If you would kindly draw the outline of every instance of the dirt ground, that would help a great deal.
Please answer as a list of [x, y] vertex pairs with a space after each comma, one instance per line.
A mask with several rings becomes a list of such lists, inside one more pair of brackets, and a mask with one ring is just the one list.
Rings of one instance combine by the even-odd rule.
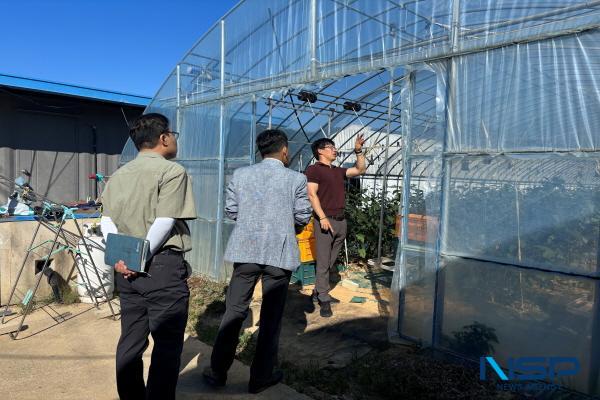
[[[249, 315], [240, 342], [238, 358], [231, 369], [227, 387], [223, 390], [216, 391], [204, 386], [201, 377], [202, 367], [208, 363], [213, 339], [224, 308], [224, 284], [213, 283], [197, 278], [191, 280], [192, 295], [190, 309], [190, 323], [184, 347], [177, 397], [181, 399], [303, 399], [374, 400], [404, 398], [434, 399], [473, 398], [514, 398], [508, 393], [498, 397], [490, 389], [479, 384], [476, 372], [433, 359], [414, 348], [391, 345], [387, 336], [390, 307], [390, 274], [355, 271], [333, 276], [334, 286], [331, 294], [341, 302], [332, 306], [334, 315], [330, 318], [320, 318], [318, 306], [311, 301], [312, 286], [290, 285], [281, 332], [279, 360], [285, 375], [284, 382], [256, 396], [247, 394], [248, 365], [253, 355], [253, 342], [257, 336], [261, 299], [261, 286], [257, 286]], [[99, 310], [88, 304], [57, 305], [51, 304], [43, 306], [27, 317], [28, 328], [19, 334], [18, 340], [11, 340], [6, 333], [17, 321], [17, 316], [8, 317], [9, 323], [0, 327], [0, 390], [2, 400], [53, 399], [117, 399], [114, 375], [114, 354], [120, 331], [119, 322], [112, 319], [106, 305]], [[145, 368], [149, 360], [150, 347], [145, 356]]]
[[[391, 273], [362, 267], [332, 277], [333, 287], [331, 294], [341, 302], [332, 305], [334, 315], [330, 318], [320, 318], [319, 307], [311, 301], [312, 286], [290, 285], [283, 319], [279, 350], [280, 367], [284, 373], [284, 383], [317, 400], [335, 400], [458, 399], [518, 399], [511, 392], [497, 392], [492, 382], [482, 383], [477, 370], [471, 366], [454, 363], [413, 345], [392, 344], [388, 339], [389, 317], [392, 313], [390, 300]], [[213, 342], [224, 308], [225, 286], [204, 281], [200, 278], [192, 282], [191, 330], [207, 343]], [[238, 359], [247, 364], [251, 363], [257, 333], [261, 301], [261, 288], [259, 283], [255, 289], [250, 314], [245, 323], [238, 347]]]
[[[120, 323], [112, 319], [106, 305], [97, 311], [92, 305], [79, 303], [70, 305], [45, 305], [26, 317], [28, 328], [20, 333], [17, 340], [12, 340], [6, 332], [16, 325], [18, 316], [10, 316], [6, 325], [0, 326], [0, 391], [2, 400], [79, 400], [83, 399], [106, 400], [117, 400], [114, 372], [114, 360], [116, 346], [120, 332]], [[177, 399], [265, 399], [274, 400], [284, 398], [292, 400], [308, 400], [309, 398], [282, 384], [277, 385], [258, 395], [247, 394], [247, 384], [249, 376], [249, 368], [237, 360], [230, 371], [227, 388], [215, 390], [204, 385], [201, 376], [202, 369], [210, 359], [211, 347], [188, 335], [185, 342], [177, 394]], [[147, 375], [151, 344], [143, 357]]]
[[[332, 305], [333, 317], [323, 319], [319, 314], [319, 306], [311, 302], [312, 286], [301, 287], [294, 285], [290, 286], [280, 342], [281, 346], [280, 356], [282, 360], [288, 360], [298, 364], [313, 363], [334, 368], [345, 366], [353, 360], [366, 354], [374, 348], [387, 342], [387, 326], [389, 314], [390, 289], [382, 285], [375, 284], [368, 288], [347, 287], [341, 283], [349, 280], [349, 274], [342, 274], [330, 294], [341, 302]], [[350, 301], [356, 296], [364, 303], [354, 303]]]
[[[38, 308], [25, 319], [26, 329], [19, 333], [17, 340], [12, 340], [7, 333], [18, 324], [20, 315], [7, 316], [7, 324], [0, 326], [0, 392], [3, 400], [52, 399], [117, 399], [114, 375], [114, 356], [120, 330], [119, 320], [114, 321], [106, 304], [99, 310], [88, 304], [77, 303], [70, 305], [49, 304]], [[297, 364], [339, 368], [371, 350], [376, 343], [386, 341], [389, 290], [383, 288], [374, 292], [370, 289], [361, 288], [349, 289], [343, 286], [339, 278], [331, 294], [341, 301], [333, 306], [334, 316], [327, 319], [321, 318], [310, 297], [312, 286], [302, 287], [290, 284], [280, 343], [280, 361], [290, 360]], [[186, 340], [178, 389], [178, 399], [224, 398], [309, 399], [282, 383], [258, 396], [247, 395], [248, 367], [239, 361], [234, 363], [226, 389], [215, 392], [202, 383], [201, 370], [210, 355], [211, 347], [190, 335]], [[250, 316], [246, 324], [249, 332], [256, 332], [261, 299], [259, 284]], [[364, 297], [364, 303], [350, 303], [353, 296]], [[144, 356], [146, 369], [149, 362], [150, 347]], [[118, 312], [118, 299], [112, 302]], [[18, 307], [12, 307], [12, 311], [18, 311]]]
[[[374, 348], [388, 342], [387, 327], [389, 314], [391, 272], [381, 281], [365, 279], [366, 272], [345, 272], [332, 277], [332, 288], [331, 295], [341, 302], [332, 304], [333, 317], [324, 318], [319, 315], [319, 306], [312, 302], [311, 295], [314, 286], [310, 285], [302, 287], [296, 284], [289, 286], [280, 339], [280, 361], [289, 361], [299, 365], [311, 363], [319, 366], [342, 367], [346, 365], [354, 358], [362, 356]], [[207, 299], [197, 306], [192, 302], [190, 313], [197, 316], [195, 330], [200, 337], [209, 342], [215, 333], [224, 309], [224, 295], [216, 288], [210, 292], [198, 290], [193, 297]], [[253, 299], [250, 305], [251, 312], [244, 325], [246, 334], [257, 334], [262, 297], [260, 281], [255, 288]], [[192, 286], [205, 285], [206, 281], [193, 281]]]

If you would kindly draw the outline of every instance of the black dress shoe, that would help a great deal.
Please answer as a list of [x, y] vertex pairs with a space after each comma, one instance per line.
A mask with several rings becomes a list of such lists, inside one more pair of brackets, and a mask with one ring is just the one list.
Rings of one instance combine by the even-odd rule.
[[282, 381], [283, 377], [283, 373], [281, 371], [277, 371], [272, 374], [271, 378], [264, 382], [256, 382], [250, 381], [248, 387], [249, 393], [256, 394], [261, 392], [265, 390], [270, 387], [275, 385]]
[[320, 316], [323, 317], [327, 318], [332, 316], [333, 315], [330, 302], [324, 302], [320, 303]]
[[214, 387], [221, 387], [225, 386], [227, 377], [226, 375], [220, 375], [214, 372], [210, 366], [207, 366], [203, 371], [202, 375], [204, 380], [209, 386]]

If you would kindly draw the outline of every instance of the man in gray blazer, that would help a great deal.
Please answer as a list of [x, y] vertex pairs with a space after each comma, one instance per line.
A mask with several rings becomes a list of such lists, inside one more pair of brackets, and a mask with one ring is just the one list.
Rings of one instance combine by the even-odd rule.
[[203, 375], [206, 382], [212, 386], [225, 386], [228, 371], [233, 361], [242, 324], [248, 314], [248, 309], [256, 283], [261, 277], [263, 294], [260, 316], [260, 324], [255, 356], [250, 369], [249, 393], [257, 393], [281, 381], [282, 373], [273, 371], [276, 363], [281, 322], [291, 273], [300, 265], [299, 251], [295, 234], [295, 227], [304, 226], [309, 222], [312, 210], [307, 193], [307, 178], [302, 174], [288, 169], [288, 138], [281, 130], [266, 130], [259, 134], [256, 140], [257, 147], [263, 158], [261, 163], [235, 170], [226, 192], [225, 214], [236, 222], [225, 252], [225, 260], [235, 263], [226, 298], [226, 311], [221, 322], [211, 357], [211, 365], [205, 369]]

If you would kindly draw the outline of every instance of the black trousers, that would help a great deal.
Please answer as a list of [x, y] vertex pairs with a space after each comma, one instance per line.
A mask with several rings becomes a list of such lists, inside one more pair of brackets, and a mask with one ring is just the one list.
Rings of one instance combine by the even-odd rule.
[[281, 324], [291, 272], [276, 267], [251, 263], [243, 264], [235, 263], [233, 273], [226, 297], [226, 311], [221, 322], [211, 357], [211, 367], [216, 374], [226, 376], [227, 372], [232, 365], [239, 339], [239, 335], [242, 325], [248, 314], [249, 306], [256, 283], [262, 276], [262, 300], [258, 338], [255, 355], [250, 370], [250, 381], [256, 383], [266, 382], [271, 376], [277, 361], [277, 356]]
[[[150, 276], [141, 276], [128, 280], [117, 274], [116, 282], [120, 292], [121, 312], [121, 335], [118, 343], [116, 357], [116, 377], [119, 396], [122, 400], [134, 400], [157, 399], [163, 400], [174, 399], [178, 376], [185, 329], [188, 315], [189, 291], [186, 280], [189, 275], [188, 266], [182, 255], [174, 254], [165, 255], [157, 254], [152, 259], [147, 270]], [[151, 334], [154, 342], [147, 385], [144, 384], [142, 356], [149, 343], [148, 334]]]

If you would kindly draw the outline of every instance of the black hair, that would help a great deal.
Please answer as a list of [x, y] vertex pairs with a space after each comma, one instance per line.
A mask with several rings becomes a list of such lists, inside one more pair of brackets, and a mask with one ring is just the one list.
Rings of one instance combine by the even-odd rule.
[[311, 148], [314, 156], [317, 161], [319, 160], [319, 155], [318, 150], [320, 149], [324, 149], [326, 146], [331, 145], [335, 146], [335, 144], [333, 140], [328, 138], [322, 138], [317, 140], [311, 144]]
[[267, 129], [262, 132], [257, 136], [256, 140], [256, 144], [259, 151], [262, 157], [279, 152], [282, 148], [288, 146], [288, 140], [287, 136], [283, 131], [276, 129]]
[[168, 131], [169, 127], [169, 122], [168, 118], [161, 114], [157, 113], [150, 113], [141, 116], [132, 122], [130, 126], [129, 135], [138, 150], [145, 148], [153, 148], [157, 145], [160, 135]]

